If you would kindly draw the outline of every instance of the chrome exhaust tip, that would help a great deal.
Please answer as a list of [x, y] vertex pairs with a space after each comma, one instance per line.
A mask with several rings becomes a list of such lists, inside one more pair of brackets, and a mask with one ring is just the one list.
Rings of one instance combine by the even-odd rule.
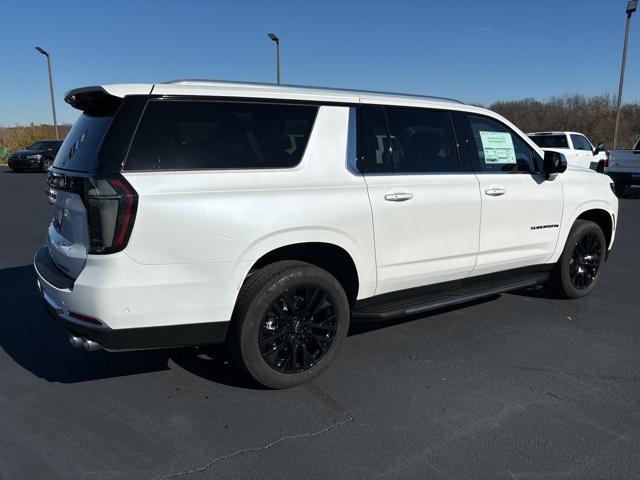
[[83, 346], [83, 342], [82, 338], [69, 334], [69, 341], [71, 345], [75, 348], [79, 348]]
[[95, 351], [102, 350], [102, 346], [95, 342], [94, 341], [83, 338], [82, 338], [84, 349], [90, 352]]

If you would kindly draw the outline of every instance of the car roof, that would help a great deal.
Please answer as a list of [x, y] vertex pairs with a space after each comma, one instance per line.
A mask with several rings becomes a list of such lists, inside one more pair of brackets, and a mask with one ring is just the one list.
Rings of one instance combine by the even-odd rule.
[[71, 90], [65, 94], [65, 100], [73, 105], [73, 96], [98, 90], [105, 92], [116, 97], [122, 97], [132, 95], [146, 94], [180, 96], [220, 96], [246, 98], [285, 99], [292, 100], [350, 104], [365, 103], [401, 104], [416, 103], [423, 105], [429, 104], [437, 106], [465, 105], [460, 101], [453, 98], [374, 91], [292, 85], [280, 85], [265, 83], [237, 82], [212, 80], [190, 80], [186, 79], [154, 84], [112, 84], [87, 87]]
[[[520, 131], [514, 124], [497, 113], [485, 108], [468, 104], [449, 98], [385, 92], [304, 86], [210, 80], [175, 80], [170, 82], [151, 84], [109, 84], [79, 88], [65, 93], [65, 101], [76, 108], [83, 110], [89, 105], [96, 94], [122, 98], [129, 95], [192, 96], [285, 100], [317, 102], [323, 104], [335, 104], [350, 105], [367, 104], [442, 109], [468, 112], [495, 118], [507, 124], [510, 128]], [[533, 141], [529, 142], [534, 148], [538, 148]]]

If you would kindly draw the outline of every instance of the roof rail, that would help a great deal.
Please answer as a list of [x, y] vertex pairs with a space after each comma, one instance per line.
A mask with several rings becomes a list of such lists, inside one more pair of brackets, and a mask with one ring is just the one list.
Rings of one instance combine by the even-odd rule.
[[213, 85], [217, 84], [242, 85], [256, 87], [285, 88], [296, 88], [312, 90], [323, 90], [329, 92], [341, 92], [350, 94], [361, 95], [365, 94], [383, 95], [440, 101], [453, 103], [464, 104], [462, 101], [455, 99], [446, 97], [411, 94], [407, 94], [395, 92], [391, 92], [368, 90], [360, 90], [340, 88], [310, 86], [306, 85], [282, 84], [277, 84], [261, 82], [250, 82], [204, 79], [178, 79], [164, 82], [164, 84], [201, 85]]

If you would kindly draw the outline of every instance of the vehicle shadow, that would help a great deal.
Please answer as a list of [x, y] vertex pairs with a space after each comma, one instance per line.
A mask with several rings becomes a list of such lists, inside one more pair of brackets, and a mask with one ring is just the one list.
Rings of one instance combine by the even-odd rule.
[[541, 285], [536, 285], [538, 286], [529, 287], [519, 290], [512, 291], [507, 293], [512, 295], [543, 299], [557, 299], [559, 297], [545, 287]]
[[[235, 387], [250, 389], [264, 389], [241, 369], [236, 367], [228, 348], [224, 345], [125, 352], [87, 352], [82, 349], [75, 349], [69, 344], [66, 332], [51, 318], [44, 313], [36, 285], [35, 273], [31, 265], [0, 269], [0, 303], [6, 307], [0, 313], [0, 347], [19, 365], [37, 376], [50, 382], [71, 383], [167, 370], [171, 369], [170, 360], [186, 371], [209, 381]], [[353, 336], [401, 324], [420, 320], [451, 311], [493, 301], [500, 296], [497, 295], [425, 313], [387, 321], [352, 320], [348, 335]], [[548, 298], [549, 293], [541, 288], [532, 288], [512, 293], [540, 298]]]
[[129, 352], [88, 352], [82, 349], [75, 349], [69, 344], [66, 332], [50, 317], [44, 313], [37, 290], [35, 273], [31, 265], [0, 269], [0, 302], [4, 307], [0, 314], [0, 348], [19, 365], [39, 377], [51, 382], [72, 383], [159, 371], [170, 370], [170, 360], [185, 370], [208, 380], [227, 385], [245, 388], [259, 388], [250, 377], [234, 366], [225, 346], [217, 346], [204, 349], [188, 348], [165, 349]]

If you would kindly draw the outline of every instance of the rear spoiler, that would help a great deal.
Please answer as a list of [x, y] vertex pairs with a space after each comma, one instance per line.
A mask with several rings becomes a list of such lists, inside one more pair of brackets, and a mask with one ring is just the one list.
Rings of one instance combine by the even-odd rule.
[[69, 91], [65, 94], [64, 100], [73, 107], [89, 115], [96, 116], [107, 115], [111, 115], [115, 113], [122, 102], [122, 98], [109, 94], [102, 86], [90, 86], [76, 89]]

